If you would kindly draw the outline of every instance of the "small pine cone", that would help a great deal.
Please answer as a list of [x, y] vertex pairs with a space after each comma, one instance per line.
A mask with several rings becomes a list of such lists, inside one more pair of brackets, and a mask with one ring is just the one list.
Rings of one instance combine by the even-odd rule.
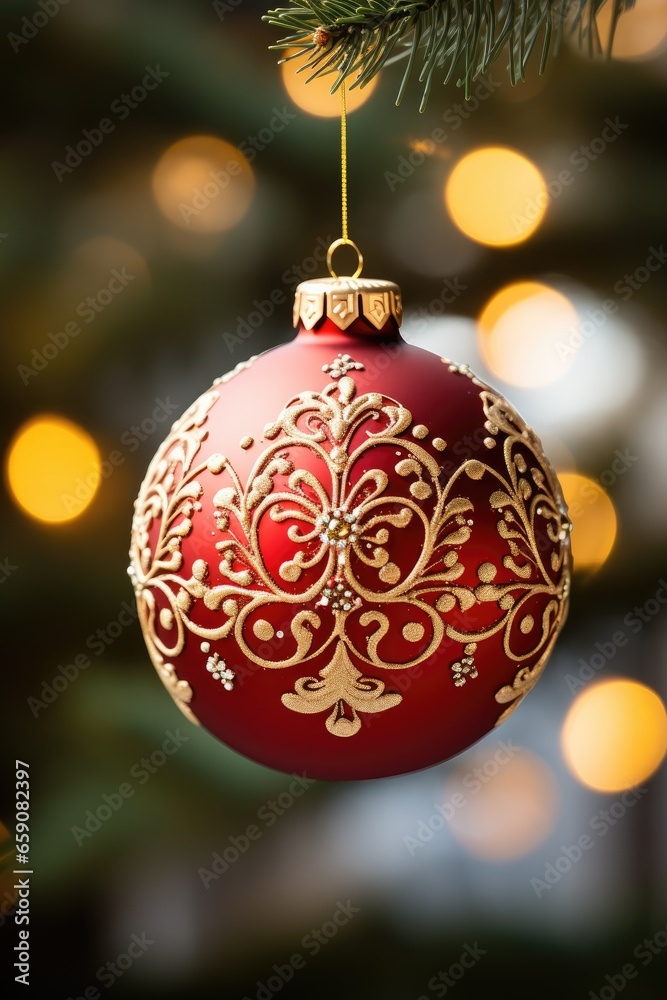
[[331, 33], [325, 27], [319, 26], [313, 34], [313, 40], [316, 45], [320, 47], [326, 47], [331, 40]]

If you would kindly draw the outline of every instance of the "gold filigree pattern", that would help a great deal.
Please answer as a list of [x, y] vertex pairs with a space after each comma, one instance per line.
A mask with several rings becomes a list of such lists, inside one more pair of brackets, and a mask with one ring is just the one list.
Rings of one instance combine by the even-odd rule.
[[325, 723], [327, 729], [332, 735], [346, 737], [354, 735], [362, 727], [358, 712], [374, 713], [381, 712], [400, 704], [402, 696], [396, 693], [386, 693], [383, 681], [362, 676], [352, 663], [344, 642], [338, 641], [330, 663], [320, 672], [319, 677], [300, 678], [295, 685], [295, 692], [284, 694], [281, 699], [284, 706], [301, 714], [315, 714], [332, 709]]
[[[214, 388], [197, 399], [172, 427], [170, 434], [158, 450], [149, 467], [135, 505], [128, 573], [136, 593], [139, 619], [153, 665], [176, 704], [188, 719], [199, 726], [198, 720], [190, 706], [193, 694], [190, 684], [179, 678], [173, 665], [168, 659], [177, 657], [183, 651], [186, 627], [205, 638], [211, 633], [191, 627], [180, 589], [177, 597], [172, 585], [183, 565], [182, 542], [192, 529], [192, 517], [203, 509], [200, 500], [203, 490], [197, 479], [204, 471], [215, 472], [219, 456], [213, 456], [193, 469], [193, 461], [209, 433], [204, 427], [210, 409], [218, 398], [218, 391]], [[252, 357], [216, 381], [214, 385], [223, 384], [251, 365], [256, 357]], [[166, 605], [157, 613], [156, 593], [166, 599]], [[165, 643], [160, 634], [173, 634], [173, 640]], [[152, 537], [152, 525], [158, 525], [157, 535]], [[205, 641], [200, 647], [208, 653], [209, 644]]]
[[[486, 421], [484, 426], [494, 438], [488, 438], [495, 446], [498, 433], [506, 435], [503, 444], [504, 459], [508, 475], [504, 477], [484, 463], [473, 461], [466, 463], [466, 473], [475, 480], [490, 474], [502, 488], [493, 492], [490, 498], [491, 505], [500, 515], [497, 525], [498, 534], [506, 541], [509, 552], [503, 557], [502, 564], [519, 578], [503, 585], [494, 583], [497, 568], [489, 562], [479, 567], [480, 585], [475, 588], [475, 598], [481, 602], [493, 602], [506, 613], [498, 626], [503, 629], [503, 649], [508, 658], [518, 663], [539, 654], [532, 666], [520, 666], [511, 685], [504, 686], [496, 694], [496, 701], [509, 707], [497, 718], [496, 727], [506, 721], [536, 684], [545, 667], [568, 611], [571, 565], [569, 534], [572, 529], [559, 483], [536, 435], [507, 400], [474, 375], [467, 365], [455, 365], [443, 358], [451, 371], [468, 377], [479, 389]], [[532, 649], [521, 654], [513, 652], [512, 641], [518, 630], [523, 636], [532, 634], [535, 626], [535, 610], [539, 610], [538, 637]], [[548, 563], [543, 560], [536, 534], [536, 520], [542, 518], [552, 554]], [[497, 630], [490, 630], [460, 637], [478, 641], [487, 638]]]
[[154, 661], [158, 675], [176, 704], [187, 719], [196, 725], [200, 725], [199, 721], [189, 705], [193, 695], [192, 689], [188, 682], [179, 679], [172, 664]]
[[[455, 687], [478, 675], [472, 654], [483, 641], [501, 633], [505, 655], [518, 666], [514, 681], [496, 693], [497, 703], [508, 706], [497, 722], [503, 721], [534, 685], [542, 670], [566, 612], [569, 577], [569, 527], [559, 487], [536, 438], [508, 403], [473, 376], [466, 366], [450, 366], [478, 385], [489, 438], [503, 450], [505, 473], [470, 458], [444, 483], [438, 454], [447, 446], [440, 437], [426, 443], [429, 432], [401, 403], [378, 392], [357, 393], [355, 381], [341, 370], [321, 392], [305, 391], [290, 400], [276, 420], [264, 428], [265, 443], [244, 484], [230, 460], [217, 452], [194, 464], [207, 433], [205, 423], [218, 391], [207, 392], [177, 423], [151, 465], [136, 504], [131, 560], [142, 625], [156, 668], [174, 673], [170, 660], [182, 653], [189, 632], [211, 642], [233, 638], [242, 658], [267, 669], [286, 669], [317, 659], [327, 660], [317, 676], [301, 676], [281, 699], [284, 708], [299, 714], [328, 713], [325, 724], [329, 733], [347, 738], [360, 730], [363, 714], [384, 712], [400, 704], [403, 695], [387, 690], [384, 681], [362, 674], [354, 662], [379, 670], [410, 669], [435, 654], [445, 637], [464, 646], [464, 655], [452, 668]], [[474, 526], [470, 484], [489, 481], [489, 504], [498, 514], [497, 529], [506, 550], [498, 566], [486, 561], [476, 571], [464, 554]], [[186, 566], [181, 548], [202, 508], [202, 476], [219, 480], [211, 500], [218, 533], [217, 565], [199, 557]], [[537, 537], [547, 537], [549, 560], [544, 560]], [[472, 573], [477, 572], [479, 583], [463, 583]], [[393, 629], [400, 628], [403, 642], [396, 644]], [[391, 480], [383, 469], [392, 466], [397, 476]]]

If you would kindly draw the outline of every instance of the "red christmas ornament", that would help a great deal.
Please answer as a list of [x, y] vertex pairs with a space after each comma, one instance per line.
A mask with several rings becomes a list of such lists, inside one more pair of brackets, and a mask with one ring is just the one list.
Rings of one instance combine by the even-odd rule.
[[307, 281], [296, 290], [294, 341], [253, 358], [218, 380], [178, 420], [152, 462], [135, 505], [130, 568], [148, 651], [160, 676], [184, 714], [236, 750], [272, 768], [327, 779], [374, 778], [422, 769], [458, 754], [508, 717], [540, 677], [566, 614], [570, 572], [569, 524], [561, 489], [536, 437], [507, 401], [461, 366], [402, 341], [400, 291], [392, 282], [339, 278]]

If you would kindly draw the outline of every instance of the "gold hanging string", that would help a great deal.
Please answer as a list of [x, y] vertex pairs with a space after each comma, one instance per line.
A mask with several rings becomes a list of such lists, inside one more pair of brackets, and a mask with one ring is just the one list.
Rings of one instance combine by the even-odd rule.
[[347, 118], [346, 95], [346, 85], [344, 79], [340, 88], [341, 94], [341, 206], [342, 228], [342, 240], [347, 241], [349, 237], [348, 230], [348, 182], [347, 159]]
[[327, 253], [327, 265], [330, 275], [335, 278], [339, 277], [334, 270], [332, 262], [334, 251], [341, 246], [351, 246], [358, 255], [358, 263], [356, 271], [351, 277], [356, 278], [360, 276], [363, 268], [363, 256], [355, 243], [349, 239], [348, 224], [348, 185], [347, 152], [347, 121], [346, 88], [345, 79], [340, 86], [341, 100], [341, 224], [342, 236], [331, 244]]

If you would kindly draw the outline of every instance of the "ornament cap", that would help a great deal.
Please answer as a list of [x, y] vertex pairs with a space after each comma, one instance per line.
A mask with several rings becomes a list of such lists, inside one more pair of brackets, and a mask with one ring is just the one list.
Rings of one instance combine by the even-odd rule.
[[345, 330], [358, 318], [364, 318], [379, 332], [391, 318], [399, 327], [402, 319], [402, 307], [401, 292], [398, 285], [388, 280], [340, 276], [305, 280], [296, 287], [293, 317], [295, 327], [300, 324], [307, 330], [312, 330], [322, 319], [328, 319], [341, 330]]

